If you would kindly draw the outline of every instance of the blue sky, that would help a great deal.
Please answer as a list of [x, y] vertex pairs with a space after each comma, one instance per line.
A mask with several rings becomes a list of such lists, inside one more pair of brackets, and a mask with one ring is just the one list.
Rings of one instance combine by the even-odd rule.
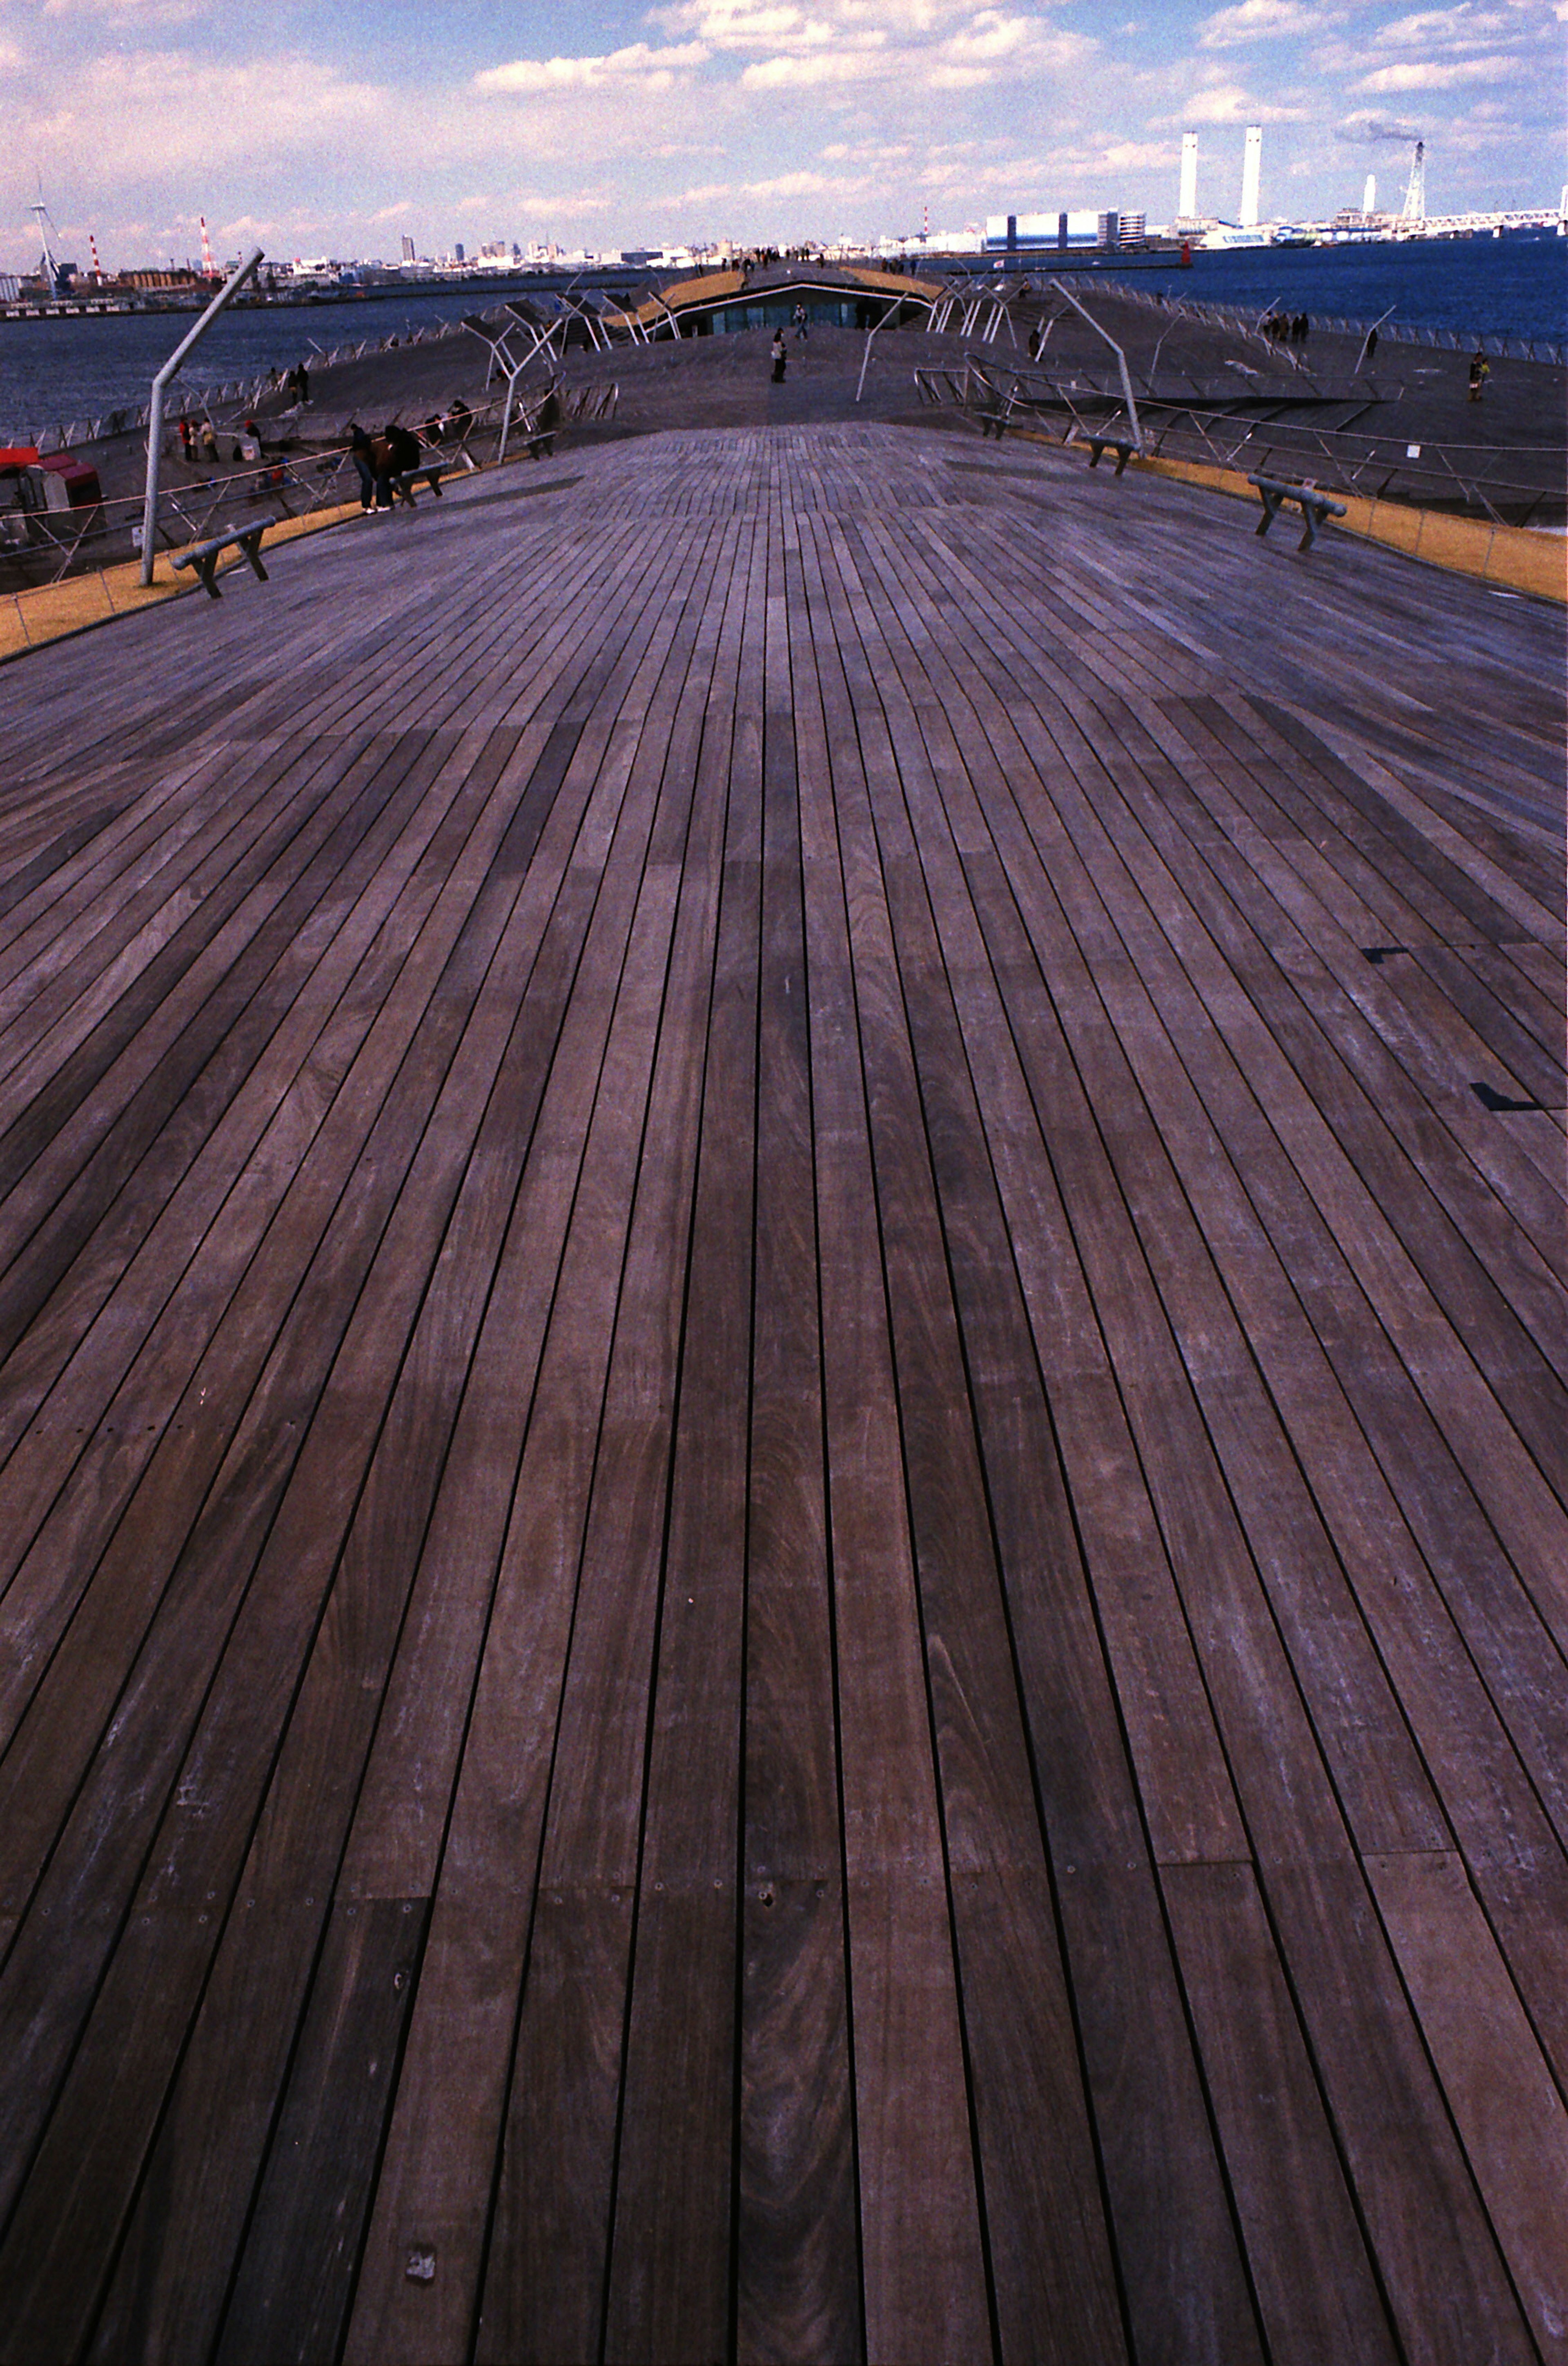
[[1245, 124], [1264, 124], [1263, 213], [1286, 220], [1358, 202], [1370, 168], [1386, 202], [1398, 202], [1415, 132], [1427, 138], [1428, 210], [1554, 202], [1562, 181], [1565, 0], [1471, 0], [1419, 10], [1266, 0], [1118, 7], [1062, 0], [666, 0], [549, 8], [479, 0], [449, 12], [397, 0], [291, 0], [250, 6], [200, 0], [0, 0], [0, 56], [9, 118], [0, 174], [0, 267], [29, 267], [38, 253], [26, 215], [39, 175], [66, 253], [85, 264], [91, 229], [107, 268], [198, 251], [197, 216], [206, 214], [220, 256], [255, 242], [279, 258], [311, 253], [396, 256], [405, 231], [422, 251], [500, 238], [596, 247], [729, 235], [745, 240], [907, 232], [959, 226], [990, 213], [1118, 205], [1163, 221], [1175, 210], [1181, 130], [1200, 132], [1200, 208], [1235, 218]]

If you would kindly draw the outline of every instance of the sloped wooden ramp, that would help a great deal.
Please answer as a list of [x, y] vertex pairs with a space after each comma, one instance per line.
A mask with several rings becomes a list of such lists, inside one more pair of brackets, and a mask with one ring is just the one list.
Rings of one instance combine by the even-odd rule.
[[1568, 2356], [1568, 1587], [1560, 618], [1340, 542], [1303, 559], [1204, 495], [922, 433], [832, 426], [625, 443], [277, 554], [271, 583], [124, 625], [0, 675], [0, 2356], [11, 2360], [1521, 2360]]

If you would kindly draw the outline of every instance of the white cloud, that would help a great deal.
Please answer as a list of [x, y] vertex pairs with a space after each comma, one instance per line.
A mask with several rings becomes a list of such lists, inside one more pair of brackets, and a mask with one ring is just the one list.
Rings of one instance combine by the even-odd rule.
[[1326, 11], [1298, 0], [1239, 0], [1239, 5], [1223, 8], [1204, 22], [1198, 38], [1201, 48], [1216, 49], [1255, 41], [1316, 34], [1326, 26], [1343, 21], [1343, 11]]
[[1035, 28], [1035, 20], [1025, 17], [1005, 17], [997, 10], [983, 11], [970, 25], [950, 36], [941, 46], [943, 58], [954, 63], [987, 63], [1010, 55], [1027, 43]]
[[1525, 29], [1518, 16], [1463, 4], [1448, 8], [1420, 12], [1392, 20], [1376, 29], [1372, 39], [1377, 47], [1472, 46], [1492, 38], [1513, 38]]
[[782, 55], [746, 65], [739, 79], [743, 87], [753, 91], [816, 87], [863, 81], [887, 73], [891, 62], [874, 50], [856, 51], [835, 51], [800, 56]]
[[26, 129], [29, 152], [75, 154], [90, 160], [96, 171], [136, 173], [167, 144], [172, 114], [177, 113], [182, 145], [207, 166], [219, 163], [273, 156], [278, 150], [319, 151], [335, 138], [364, 135], [385, 124], [389, 93], [377, 84], [342, 78], [321, 61], [285, 55], [232, 62], [198, 59], [175, 50], [119, 51], [88, 62], [58, 90], [52, 106]]
[[834, 29], [823, 20], [807, 17], [800, 8], [785, 5], [765, 6], [733, 5], [733, 0], [676, 0], [676, 4], [650, 10], [649, 20], [674, 33], [687, 32], [716, 50], [817, 46], [829, 42]]
[[705, 62], [710, 52], [705, 44], [697, 42], [658, 49], [642, 42], [601, 56], [557, 57], [547, 60], [521, 59], [478, 73], [472, 85], [483, 96], [552, 95], [627, 80], [645, 80], [659, 87], [669, 87], [677, 73], [686, 73]]
[[1310, 118], [1310, 110], [1298, 101], [1263, 103], [1249, 91], [1235, 84], [1215, 84], [1201, 88], [1181, 105], [1179, 120], [1185, 129], [1206, 124], [1223, 125], [1298, 121]]
[[1456, 88], [1470, 84], [1515, 79], [1523, 70], [1523, 61], [1506, 56], [1472, 58], [1448, 63], [1434, 62], [1413, 62], [1383, 67], [1361, 78], [1354, 86], [1360, 92], [1378, 94]]

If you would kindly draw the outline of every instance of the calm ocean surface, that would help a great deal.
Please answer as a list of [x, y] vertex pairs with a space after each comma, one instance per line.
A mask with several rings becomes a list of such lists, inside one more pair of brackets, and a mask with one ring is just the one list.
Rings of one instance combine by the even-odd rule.
[[[1393, 305], [1395, 321], [1460, 332], [1568, 342], [1568, 240], [1544, 239], [1199, 254], [1190, 271], [1137, 269], [1135, 285], [1192, 299], [1371, 321]], [[0, 443], [49, 423], [96, 417], [112, 409], [145, 403], [153, 374], [190, 325], [188, 315], [0, 322]], [[209, 332], [186, 376], [190, 386], [207, 386], [316, 358], [316, 349], [408, 332], [439, 320], [454, 322], [484, 304], [488, 290], [407, 292], [353, 305], [285, 307], [224, 315]]]

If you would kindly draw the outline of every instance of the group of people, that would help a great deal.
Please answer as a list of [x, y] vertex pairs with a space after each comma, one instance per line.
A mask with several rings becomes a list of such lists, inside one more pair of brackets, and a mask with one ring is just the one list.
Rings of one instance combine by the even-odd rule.
[[270, 384], [274, 389], [281, 389], [292, 403], [305, 404], [310, 400], [310, 377], [307, 366], [301, 362], [285, 373], [275, 365], [270, 373]]
[[356, 422], [348, 422], [349, 454], [359, 480], [361, 513], [367, 515], [391, 511], [400, 497], [410, 507], [414, 506], [412, 491], [400, 479], [422, 462], [423, 446], [415, 434], [394, 420], [374, 436]]
[[1292, 315], [1278, 312], [1266, 317], [1261, 325], [1263, 333], [1275, 342], [1300, 345], [1305, 343], [1310, 333], [1310, 320], [1305, 311]]
[[194, 425], [188, 418], [182, 417], [177, 423], [182, 459], [188, 465], [218, 466], [220, 462], [220, 453], [213, 422], [208, 418]]
[[416, 432], [393, 420], [376, 434], [352, 420], [348, 425], [348, 451], [359, 480], [362, 514], [391, 510], [400, 498], [408, 507], [415, 506], [411, 489], [401, 479], [419, 468], [428, 449], [438, 447], [452, 434], [461, 440], [474, 414], [460, 395], [453, 400], [445, 415], [432, 413]]

